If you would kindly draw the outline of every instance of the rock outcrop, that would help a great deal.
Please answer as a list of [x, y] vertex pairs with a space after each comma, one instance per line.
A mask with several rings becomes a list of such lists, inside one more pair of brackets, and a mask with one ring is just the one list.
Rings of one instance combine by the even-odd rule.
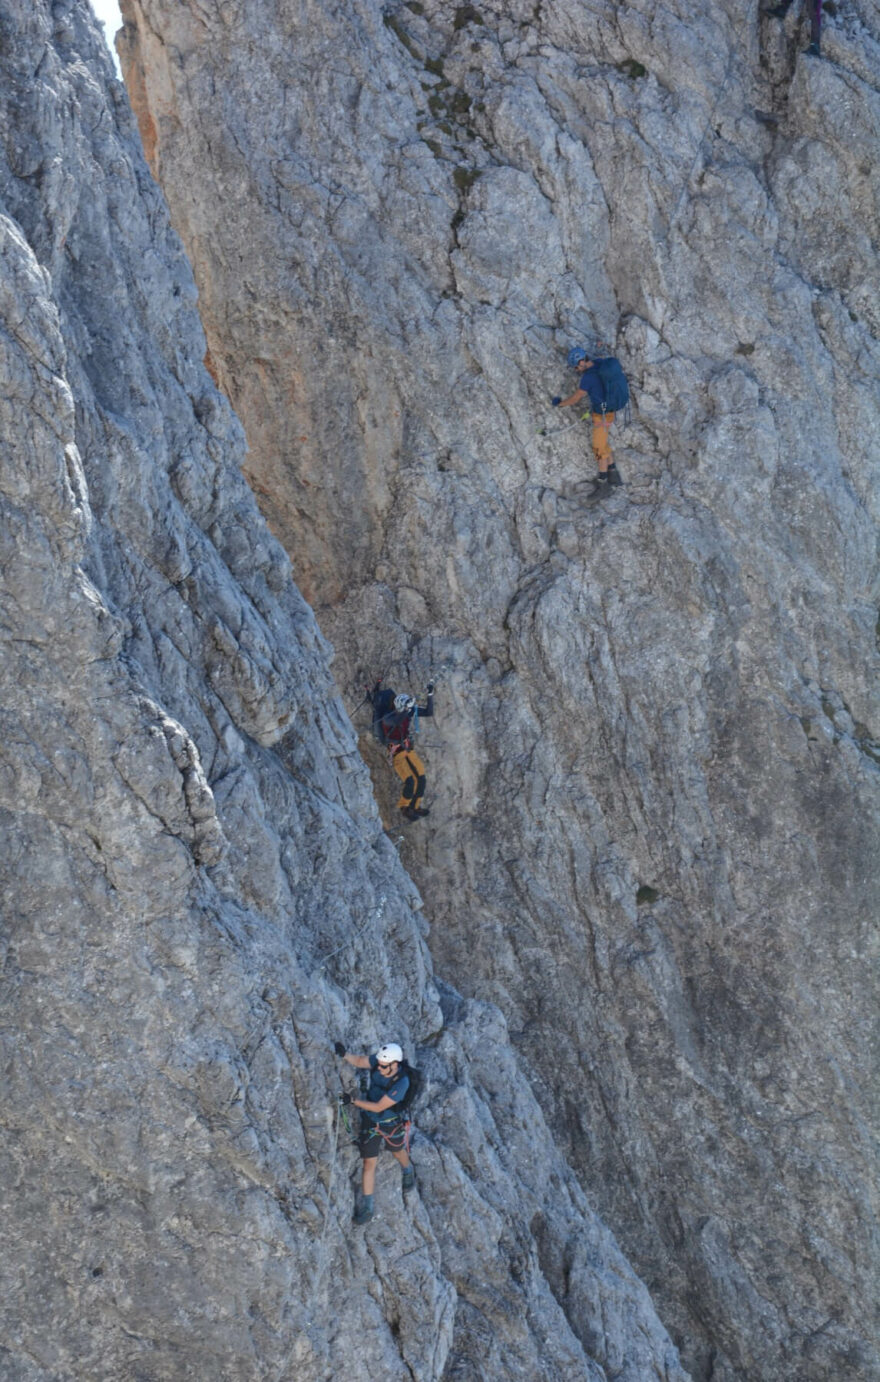
[[[241, 428], [207, 372], [192, 275], [143, 157], [127, 100], [86, 3], [0, 0], [0, 530], [3, 554], [0, 833], [2, 837], [2, 1225], [0, 1373], [17, 1382], [118, 1379], [385, 1379], [463, 1377], [682, 1379], [685, 1375], [648, 1296], [559, 1152], [515, 1054], [500, 1010], [434, 980], [422, 902], [379, 820], [356, 739], [330, 677], [327, 647], [241, 475], [246, 456]], [[395, 1165], [381, 1165], [376, 1220], [365, 1233], [350, 1228], [356, 1154], [334, 1112], [339, 1083], [332, 1040], [362, 1048], [393, 1032], [425, 1071], [427, 1090], [416, 1156], [420, 1188], [404, 1207]]]
[[[863, 0], [827, 8], [822, 60], [808, 56], [798, 6], [783, 18], [749, 7], [488, 0], [472, 5], [334, 0], [207, 6], [175, 0], [124, 0], [123, 62], [147, 150], [195, 269], [213, 373], [242, 416], [250, 446], [244, 469], [336, 651], [338, 677], [355, 702], [369, 674], [414, 686], [439, 675], [438, 718], [426, 737], [434, 815], [406, 836], [401, 855], [428, 899], [435, 962], [464, 993], [502, 1009], [559, 1145], [650, 1288], [697, 1378], [858, 1379], [880, 1375], [869, 1326], [878, 1264], [871, 1220], [872, 953], [878, 818], [877, 473], [880, 306], [876, 251], [879, 110], [876, 12]], [[592, 467], [582, 429], [539, 440], [550, 393], [566, 392], [562, 348], [587, 336], [621, 356], [636, 390], [635, 423], [614, 437], [626, 491], [591, 508], [580, 484]], [[377, 793], [390, 820], [394, 798], [376, 761]]]

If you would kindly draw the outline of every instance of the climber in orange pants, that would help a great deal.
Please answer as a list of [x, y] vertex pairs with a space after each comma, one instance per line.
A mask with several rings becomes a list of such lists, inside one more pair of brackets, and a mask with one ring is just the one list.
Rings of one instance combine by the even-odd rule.
[[598, 470], [593, 492], [588, 496], [590, 500], [606, 497], [617, 487], [623, 483], [612, 454], [609, 433], [617, 412], [626, 408], [630, 397], [627, 381], [617, 358], [613, 356], [590, 358], [582, 347], [576, 346], [568, 350], [567, 361], [569, 367], [576, 370], [579, 376], [578, 386], [567, 399], [557, 395], [551, 399], [552, 407], [579, 406], [586, 397], [590, 399], [592, 423], [592, 447]]

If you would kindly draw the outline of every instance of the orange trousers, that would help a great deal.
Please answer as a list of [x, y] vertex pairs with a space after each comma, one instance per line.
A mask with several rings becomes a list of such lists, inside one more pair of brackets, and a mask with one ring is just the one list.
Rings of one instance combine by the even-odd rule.
[[420, 757], [413, 749], [401, 749], [393, 757], [392, 766], [402, 781], [402, 793], [397, 805], [400, 810], [408, 807], [419, 808], [426, 786], [425, 767]]
[[600, 473], [605, 473], [613, 460], [610, 443], [609, 433], [615, 417], [613, 412], [602, 414], [593, 412], [592, 417], [592, 448]]

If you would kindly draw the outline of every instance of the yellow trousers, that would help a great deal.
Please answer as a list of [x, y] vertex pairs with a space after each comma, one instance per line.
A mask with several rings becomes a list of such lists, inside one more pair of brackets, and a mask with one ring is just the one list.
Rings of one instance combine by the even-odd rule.
[[615, 417], [613, 412], [602, 414], [593, 412], [592, 417], [592, 449], [597, 462], [600, 473], [605, 473], [612, 461], [612, 455], [609, 438], [609, 432]]
[[401, 749], [393, 756], [392, 765], [402, 781], [402, 794], [397, 804], [400, 809], [410, 807], [419, 808], [426, 787], [425, 768], [420, 756], [412, 749]]

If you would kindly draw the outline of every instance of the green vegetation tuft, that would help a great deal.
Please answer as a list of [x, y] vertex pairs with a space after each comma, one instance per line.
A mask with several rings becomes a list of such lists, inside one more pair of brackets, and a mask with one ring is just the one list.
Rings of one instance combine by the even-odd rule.
[[472, 187], [474, 183], [481, 175], [481, 170], [458, 165], [454, 170], [453, 175], [453, 181], [458, 190], [465, 193]]
[[876, 764], [880, 765], [880, 745], [872, 737], [868, 728], [860, 722], [854, 722], [854, 733], [859, 749]]
[[454, 31], [458, 31], [470, 24], [479, 25], [483, 25], [484, 22], [479, 12], [473, 5], [467, 4], [456, 9], [453, 22]]
[[422, 54], [413, 40], [395, 15], [386, 13], [382, 15], [384, 24], [390, 30], [409, 53], [418, 61], [422, 61]]
[[649, 885], [642, 885], [637, 889], [636, 900], [637, 906], [647, 905], [651, 905], [657, 901], [660, 895], [658, 891]]

